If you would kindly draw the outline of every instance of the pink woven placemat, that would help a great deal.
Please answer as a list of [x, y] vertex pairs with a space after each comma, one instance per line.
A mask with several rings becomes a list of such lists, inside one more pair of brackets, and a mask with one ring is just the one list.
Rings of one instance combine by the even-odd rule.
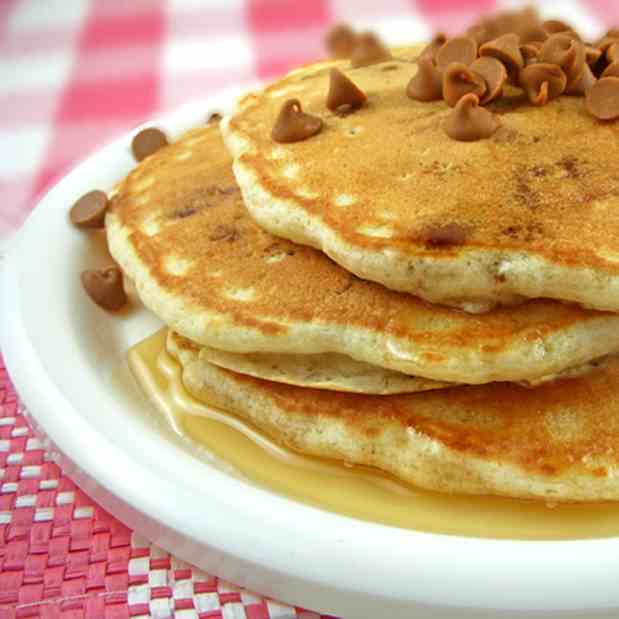
[[[266, 79], [320, 55], [323, 30], [336, 21], [352, 21], [357, 27], [375, 29], [392, 41], [420, 40], [436, 29], [459, 30], [482, 10], [531, 2], [521, 0], [265, 0], [133, 0], [0, 0], [0, 134], [5, 155], [0, 160], [0, 260], [3, 241], [18, 228], [42, 191], [82, 157], [115, 136], [156, 113], [230, 85], [257, 78]], [[260, 619], [301, 617], [317, 619], [317, 614], [268, 601], [188, 565], [130, 531], [81, 492], [46, 455], [27, 423], [0, 356], [0, 618], [33, 617], [55, 619], [147, 617]], [[592, 33], [619, 22], [619, 3], [615, 0], [566, 0], [537, 2], [544, 9]]]
[[52, 462], [26, 421], [22, 407], [0, 355], [0, 619], [28, 618], [55, 619], [120, 619], [143, 617], [186, 619], [320, 619], [321, 615], [268, 600], [204, 572], [176, 558], [133, 532], [92, 501]]

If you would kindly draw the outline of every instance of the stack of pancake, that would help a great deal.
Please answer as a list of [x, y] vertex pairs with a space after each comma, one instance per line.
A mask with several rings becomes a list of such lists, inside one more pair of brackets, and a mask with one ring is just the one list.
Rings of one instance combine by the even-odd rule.
[[[194, 129], [142, 161], [118, 187], [105, 220], [110, 251], [146, 305], [169, 326], [168, 349], [183, 366], [183, 383], [191, 395], [246, 419], [280, 443], [304, 453], [380, 468], [407, 482], [438, 491], [575, 501], [619, 500], [619, 330], [619, 173], [613, 165], [619, 124], [603, 123], [584, 112], [582, 97], [559, 97], [538, 108], [517, 90], [490, 105], [501, 124], [490, 138], [468, 142], [451, 139], [441, 128], [450, 109], [444, 101], [418, 102], [404, 95], [422, 47], [393, 50], [391, 58], [353, 69], [346, 58], [301, 68], [260, 92], [243, 97], [231, 115]], [[298, 100], [292, 107], [322, 121], [320, 131], [299, 141], [276, 140], [271, 132], [289, 99]], [[359, 108], [332, 111], [324, 105], [335, 66], [367, 96]]]

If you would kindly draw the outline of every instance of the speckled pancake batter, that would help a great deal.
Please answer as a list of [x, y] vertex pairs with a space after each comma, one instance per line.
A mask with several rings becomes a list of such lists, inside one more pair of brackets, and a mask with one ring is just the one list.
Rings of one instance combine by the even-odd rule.
[[274, 237], [257, 226], [247, 212], [231, 171], [231, 160], [224, 147], [216, 124], [195, 129], [141, 162], [119, 186], [111, 202], [106, 219], [109, 248], [121, 267], [134, 281], [143, 303], [175, 330], [198, 343], [228, 352], [312, 354], [336, 353], [370, 365], [408, 374], [419, 379], [416, 388], [425, 389], [441, 386], [426, 380], [475, 383], [539, 379], [619, 349], [619, 315], [589, 311], [552, 301], [533, 301], [514, 307], [503, 307], [479, 316], [439, 306], [431, 306], [410, 295], [390, 291], [380, 285], [357, 278], [318, 251]]
[[[354, 69], [343, 59], [298, 70], [263, 91], [242, 97], [234, 114], [224, 119], [223, 132], [234, 159], [234, 170], [250, 213], [269, 232], [320, 249], [358, 277], [379, 282], [392, 289], [409, 292], [433, 302], [457, 306], [470, 311], [484, 311], [496, 303], [510, 304], [526, 298], [546, 297], [571, 301], [597, 309], [619, 311], [619, 169], [614, 163], [619, 152], [619, 123], [599, 121], [587, 112], [583, 96], [561, 96], [538, 108], [530, 103], [522, 90], [507, 87], [503, 97], [486, 105], [501, 125], [489, 138], [466, 143], [447, 137], [443, 126], [452, 109], [444, 101], [422, 102], [407, 98], [406, 86], [417, 69], [412, 62], [420, 48], [395, 51], [393, 60]], [[322, 131], [302, 141], [283, 144], [273, 141], [271, 131], [285, 100], [298, 99], [304, 112], [322, 120]], [[342, 116], [326, 108], [330, 67], [337, 67], [367, 95], [367, 102], [354, 112]]]

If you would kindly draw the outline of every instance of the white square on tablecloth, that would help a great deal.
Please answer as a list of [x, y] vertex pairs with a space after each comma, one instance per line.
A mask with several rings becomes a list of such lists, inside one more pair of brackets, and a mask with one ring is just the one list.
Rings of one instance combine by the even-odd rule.
[[177, 39], [171, 39], [165, 46], [163, 56], [164, 70], [168, 73], [176, 73], [191, 72], [198, 70], [216, 69], [225, 67], [226, 70], [249, 66], [253, 64], [253, 53], [249, 37], [242, 34], [236, 34], [231, 36], [219, 37], [214, 36]]
[[55, 90], [58, 85], [66, 83], [68, 79], [72, 65], [72, 53], [40, 53], [31, 55], [27, 58], [21, 58], [11, 57], [0, 60], [0, 74], [1, 78], [0, 87], [1, 92], [22, 91], [29, 89], [40, 90], [46, 88]]
[[163, 569], [158, 569], [156, 570], [151, 570], [148, 574], [148, 582], [151, 587], [166, 586], [167, 584], [167, 570]]
[[129, 606], [143, 604], [147, 604], [150, 600], [150, 587], [147, 585], [136, 585], [128, 587], [127, 596], [127, 603]]
[[246, 615], [244, 606], [240, 603], [229, 603], [224, 605], [222, 609], [222, 619], [246, 619], [247, 615]]
[[90, 0], [21, 0], [10, 15], [8, 29], [22, 31], [63, 27], [70, 28], [76, 28], [83, 22], [91, 4]]
[[293, 607], [280, 603], [271, 600], [267, 600], [267, 606], [269, 613], [269, 617], [272, 619], [295, 619], [296, 613]]
[[128, 574], [131, 576], [145, 575], [149, 573], [150, 561], [149, 557], [139, 557], [130, 559], [128, 565]]
[[228, 11], [237, 10], [242, 11], [247, 4], [245, 0], [209, 0], [207, 4], [204, 0], [167, 0], [170, 12], [175, 13], [190, 10], [221, 9]]
[[194, 590], [193, 582], [188, 579], [184, 580], [178, 581], [173, 585], [173, 596], [175, 600], [189, 599], [193, 598]]
[[427, 40], [432, 34], [429, 25], [421, 17], [413, 2], [406, 0], [388, 0], [378, 3], [373, 0], [360, 0], [354, 3], [347, 0], [331, 0], [331, 9], [335, 22], [342, 22], [349, 23], [359, 30], [370, 30], [376, 33], [387, 42], [392, 45], [399, 44], [408, 44]]
[[214, 610], [217, 610], [221, 608], [219, 597], [217, 593], [202, 593], [194, 595], [194, 605], [200, 614], [201, 613]]
[[0, 142], [5, 153], [11, 153], [11, 157], [5, 156], [0, 167], [0, 179], [4, 178], [9, 179], [13, 176], [22, 174], [37, 168], [43, 158], [52, 128], [48, 125], [24, 126], [14, 130], [8, 129], [0, 129]]
[[158, 598], [150, 601], [149, 605], [150, 613], [152, 619], [165, 619], [172, 616], [172, 611], [170, 607], [170, 600], [167, 598]]

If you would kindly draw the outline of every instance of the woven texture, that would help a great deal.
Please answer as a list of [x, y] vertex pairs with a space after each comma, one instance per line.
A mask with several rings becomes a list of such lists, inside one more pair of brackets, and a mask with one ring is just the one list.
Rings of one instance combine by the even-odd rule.
[[267, 600], [208, 574], [172, 556], [130, 530], [93, 502], [50, 460], [24, 418], [22, 409], [0, 356], [0, 619], [35, 617], [54, 619], [150, 617], [184, 619], [286, 619], [290, 618], [319, 619], [320, 615]]
[[[460, 30], [483, 10], [523, 4], [517, 0], [316, 0], [307, 3], [290, 0], [130, 0], [0, 0], [0, 132], [4, 156], [0, 160], [0, 243], [17, 229], [44, 190], [86, 154], [153, 114], [246, 80], [271, 78], [296, 65], [320, 57], [323, 31], [332, 23], [345, 20], [360, 28], [372, 28], [393, 44], [425, 39], [435, 29]], [[145, 617], [265, 619], [301, 617], [315, 619], [320, 615], [268, 601], [187, 565], [140, 538], [91, 501], [49, 460], [25, 419], [0, 357], [0, 618], [31, 617], [62, 619]], [[539, 3], [543, 11], [573, 21], [589, 37], [619, 21], [619, 3], [614, 0], [566, 0]]]

